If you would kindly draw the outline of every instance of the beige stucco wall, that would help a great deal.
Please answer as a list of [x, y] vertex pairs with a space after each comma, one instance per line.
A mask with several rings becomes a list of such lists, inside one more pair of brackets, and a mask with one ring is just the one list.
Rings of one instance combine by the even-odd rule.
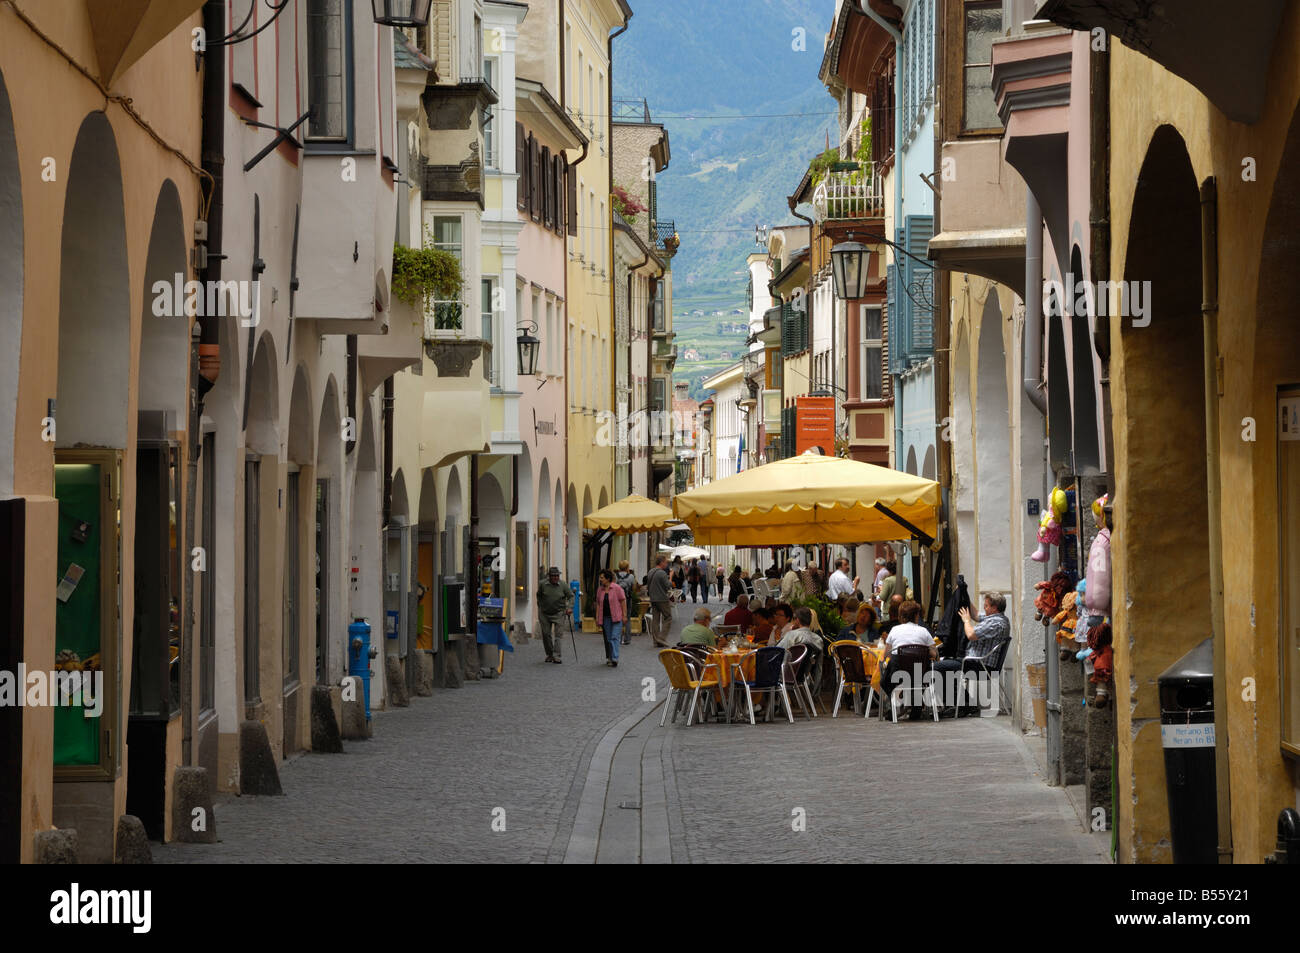
[[[162, 184], [169, 178], [179, 190], [187, 233], [197, 211], [199, 181], [176, 156], [160, 147], [115, 103], [105, 104], [104, 95], [6, 8], [0, 8], [0, 64], [9, 92], [22, 184], [24, 294], [20, 373], [13, 442], [14, 494], [28, 497], [24, 653], [27, 668], [53, 669], [54, 613], [50, 585], [58, 577], [56, 511], [53, 495], [54, 444], [41, 439], [47, 399], [57, 397], [59, 361], [59, 314], [63, 214], [74, 145], [84, 120], [92, 112], [103, 111], [111, 128], [121, 172], [130, 304], [130, 385], [125, 405], [114, 408], [124, 421], [127, 435], [122, 484], [121, 517], [124, 527], [133, 525], [135, 514], [134, 448], [145, 268], [155, 209]], [[187, 34], [200, 18], [194, 17], [127, 69], [111, 86], [113, 94], [130, 97], [133, 107], [169, 143], [197, 160], [200, 130], [199, 87]], [[25, 713], [22, 859], [30, 860], [33, 833], [52, 826], [57, 789], [52, 784], [52, 718], [48, 708]], [[67, 1], [23, 8], [43, 32], [56, 39], [72, 58], [98, 72], [94, 41], [84, 5]], [[132, 656], [134, 534], [123, 532], [121, 547], [121, 643], [120, 663]], [[119, 763], [105, 836], [83, 837], [82, 860], [112, 858], [112, 821], [125, 811], [126, 774]], [[120, 699], [130, 698], [130, 668], [122, 663]], [[42, 180], [47, 158], [53, 160], [53, 181]], [[40, 95], [30, 85], [33, 76], [41, 77]], [[120, 725], [126, 725], [124, 702]]]
[[[1228, 122], [1196, 89], [1146, 58], [1116, 43], [1112, 57], [1111, 160], [1112, 276], [1124, 273], [1135, 187], [1151, 138], [1162, 124], [1172, 125], [1183, 139], [1198, 184], [1213, 175], [1218, 184], [1218, 349], [1222, 357], [1218, 472], [1224, 491], [1221, 525], [1225, 599], [1228, 738], [1230, 766], [1234, 860], [1258, 863], [1273, 847], [1273, 824], [1279, 808], [1296, 803], [1296, 767], [1280, 753], [1277, 512], [1274, 406], [1277, 384], [1300, 379], [1300, 362], [1293, 348], [1277, 348], [1280, 332], [1297, 327], [1292, 299], [1260, 300], [1260, 252], [1276, 183], [1283, 187], [1282, 152], [1300, 94], [1300, 10], [1291, 6], [1283, 17], [1268, 74], [1268, 95], [1263, 117], [1251, 127]], [[1174, 558], [1124, 531], [1146, 517], [1132, 511], [1127, 498], [1136, 465], [1155, 448], [1132, 445], [1126, 423], [1169, 399], [1137, 377], [1121, 333], [1121, 319], [1111, 317], [1112, 339], [1118, 344], [1112, 365], [1117, 476], [1114, 592], [1120, 759], [1120, 845], [1124, 861], [1155, 861], [1169, 859], [1167, 812], [1154, 677], [1181, 652], [1161, 651], [1160, 628], [1189, 613], [1208, 618], [1208, 606], [1188, 606], [1176, 589], [1133, 588], [1139, 574]], [[1171, 473], [1168, 519], [1178, 519], [1177, 481]], [[1145, 108], [1136, 111], [1122, 91], [1141, 89]], [[1242, 440], [1243, 419], [1257, 421], [1257, 440]], [[1243, 180], [1243, 159], [1257, 162], [1257, 181]]]

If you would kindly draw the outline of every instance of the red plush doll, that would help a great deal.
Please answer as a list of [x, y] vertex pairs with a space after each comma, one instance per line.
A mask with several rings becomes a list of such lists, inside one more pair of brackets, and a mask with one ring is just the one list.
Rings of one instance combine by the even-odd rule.
[[1097, 686], [1095, 705], [1103, 708], [1108, 704], [1109, 686], [1113, 676], [1113, 653], [1111, 625], [1104, 622], [1089, 630], [1087, 639], [1089, 648], [1093, 650], [1092, 656], [1093, 672], [1090, 681]]
[[1069, 576], [1063, 571], [1058, 570], [1049, 580], [1036, 583], [1034, 588], [1040, 591], [1035, 600], [1036, 619], [1041, 620], [1046, 624], [1061, 610], [1062, 601], [1067, 593], [1072, 589]]

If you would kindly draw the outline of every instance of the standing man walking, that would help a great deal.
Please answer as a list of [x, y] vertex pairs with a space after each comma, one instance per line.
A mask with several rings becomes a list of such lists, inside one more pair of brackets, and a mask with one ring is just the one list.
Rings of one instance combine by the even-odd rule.
[[699, 574], [702, 591], [702, 602], [706, 604], [709, 600], [710, 582], [712, 573], [710, 564], [707, 557], [702, 557], [698, 562], [697, 567], [699, 570]]
[[660, 648], [668, 647], [667, 636], [672, 623], [672, 612], [671, 601], [672, 583], [667, 568], [668, 561], [666, 556], [660, 555], [656, 558], [655, 565], [647, 578], [647, 586], [651, 607], [651, 633], [655, 646]]
[[[686, 578], [690, 591], [692, 603], [696, 603], [698, 599], [699, 586], [701, 581], [701, 570], [699, 560], [691, 560], [686, 574]], [[707, 590], [705, 600], [707, 603]]]
[[545, 662], [561, 664], [562, 639], [560, 626], [564, 623], [572, 604], [572, 590], [560, 581], [560, 570], [556, 567], [552, 567], [548, 570], [547, 579], [537, 589], [537, 601], [539, 616], [539, 625], [546, 654]]

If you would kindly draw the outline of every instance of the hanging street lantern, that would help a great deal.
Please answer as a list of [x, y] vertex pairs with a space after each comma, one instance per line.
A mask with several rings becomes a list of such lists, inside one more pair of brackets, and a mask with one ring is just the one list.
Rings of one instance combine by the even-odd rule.
[[518, 327], [519, 335], [517, 340], [518, 358], [518, 372], [521, 377], [535, 376], [540, 342], [538, 338], [529, 333], [537, 327], [532, 324]]
[[858, 300], [866, 296], [869, 279], [870, 250], [866, 245], [851, 241], [837, 244], [831, 250], [831, 255], [835, 292], [840, 299], [845, 301]]
[[372, 0], [373, 19], [379, 24], [396, 27], [419, 27], [428, 25], [432, 0]]

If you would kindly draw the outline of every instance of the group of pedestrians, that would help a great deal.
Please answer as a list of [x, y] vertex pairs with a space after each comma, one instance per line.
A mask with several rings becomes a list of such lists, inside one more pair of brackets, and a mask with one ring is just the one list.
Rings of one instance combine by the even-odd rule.
[[[634, 574], [630, 570], [628, 560], [620, 563], [618, 573], [605, 568], [600, 572], [595, 597], [595, 619], [604, 636], [607, 667], [617, 667], [620, 646], [630, 644], [629, 617], [637, 586]], [[547, 663], [562, 664], [562, 632], [565, 625], [571, 625], [574, 590], [562, 583], [559, 567], [549, 567], [546, 580], [536, 590], [539, 624]]]
[[[684, 562], [680, 556], [666, 566], [673, 588], [684, 593], [689, 592], [692, 602], [708, 602], [711, 589], [717, 594], [717, 598], [721, 600], [726, 581], [726, 575], [722, 566], [712, 566], [707, 557], [693, 558]], [[662, 557], [666, 563], [668, 557]]]

